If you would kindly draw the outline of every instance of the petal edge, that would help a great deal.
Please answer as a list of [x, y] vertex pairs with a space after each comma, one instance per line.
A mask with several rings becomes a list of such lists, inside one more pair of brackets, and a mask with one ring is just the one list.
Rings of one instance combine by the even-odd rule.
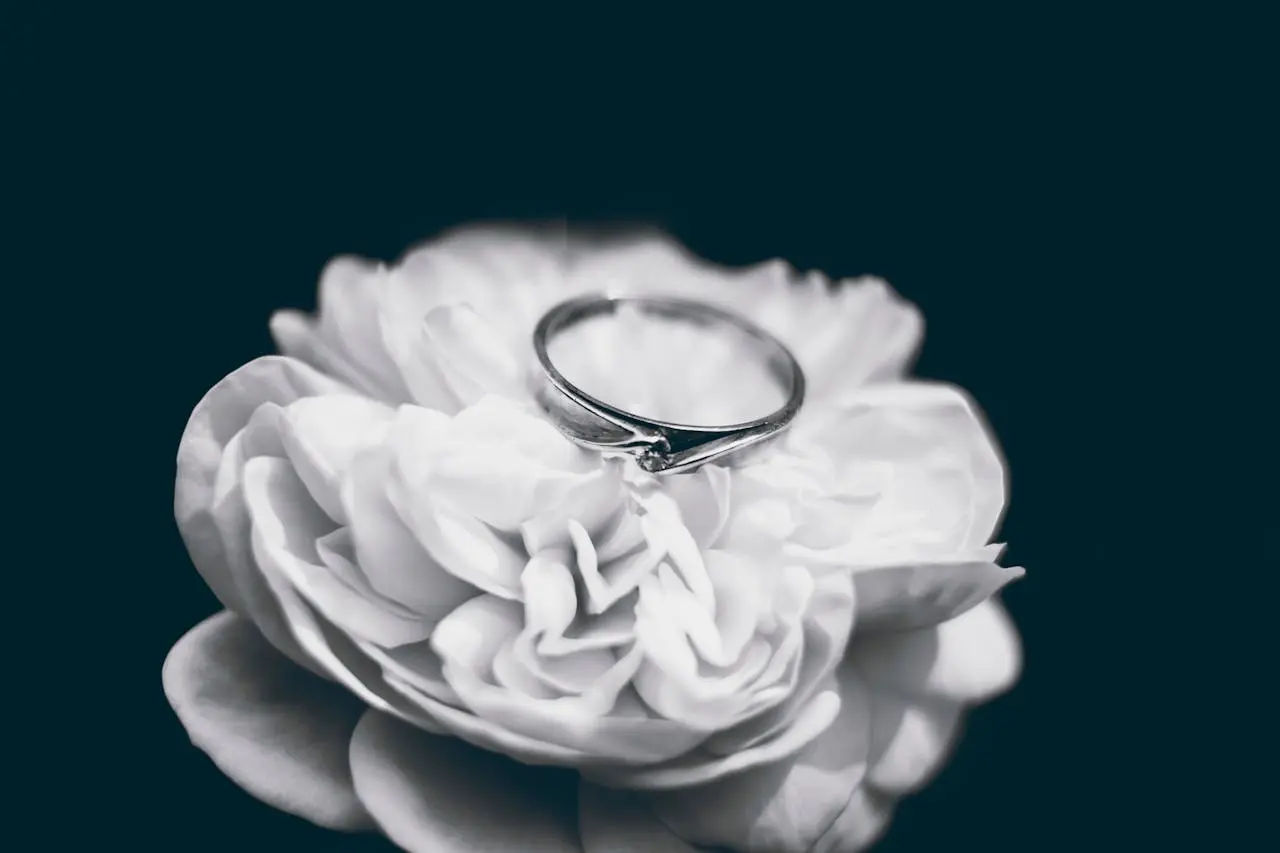
[[362, 711], [362, 704], [337, 687], [302, 670], [275, 651], [250, 623], [225, 610], [199, 623], [178, 640], [167, 655], [162, 672], [163, 687], [171, 706], [196, 747], [204, 751], [221, 771], [251, 795], [276, 808], [330, 829], [361, 832], [374, 825], [356, 796], [347, 759], [348, 741]]

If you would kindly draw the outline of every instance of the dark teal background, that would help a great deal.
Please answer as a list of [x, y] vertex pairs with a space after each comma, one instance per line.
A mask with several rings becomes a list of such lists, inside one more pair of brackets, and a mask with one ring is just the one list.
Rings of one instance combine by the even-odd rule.
[[[23, 227], [8, 256], [13, 290], [51, 305], [9, 310], [10, 340], [20, 341], [29, 321], [41, 338], [17, 364], [11, 422], [54, 442], [49, 450], [10, 452], [38, 472], [23, 511], [41, 517], [38, 533], [13, 520], [11, 539], [40, 546], [11, 573], [53, 578], [58, 588], [36, 600], [10, 595], [12, 625], [31, 612], [56, 620], [13, 653], [43, 673], [16, 689], [15, 755], [31, 723], [51, 723], [24, 791], [49, 849], [73, 836], [134, 849], [387, 851], [385, 841], [331, 834], [262, 806], [225, 779], [189, 742], [161, 694], [160, 666], [172, 642], [218, 606], [191, 566], [172, 520], [173, 457], [188, 413], [213, 382], [271, 347], [266, 320], [276, 307], [313, 307], [320, 268], [339, 252], [393, 260], [412, 244], [454, 224], [499, 218], [634, 222], [664, 227], [708, 260], [737, 265], [777, 257], [836, 276], [879, 274], [924, 311], [928, 327], [917, 373], [965, 386], [983, 407], [1009, 461], [1008, 562], [1028, 569], [1005, 599], [1025, 639], [1025, 674], [1015, 690], [975, 712], [956, 757], [929, 789], [904, 803], [878, 851], [1237, 850], [1244, 820], [1270, 806], [1228, 760], [1272, 768], [1257, 745], [1273, 706], [1253, 697], [1262, 667], [1239, 662], [1267, 645], [1271, 618], [1251, 615], [1275, 569], [1274, 422], [1265, 412], [1274, 379], [1236, 390], [1244, 369], [1267, 361], [1275, 315], [1258, 307], [1278, 283], [1274, 263], [1248, 260], [1249, 249], [1275, 243], [1274, 195], [1267, 187], [1270, 47], [1259, 51], [1260, 25], [1226, 13], [982, 14], [965, 9], [886, 31], [874, 23], [774, 21], [758, 41], [735, 35], [738, 22], [630, 16], [625, 26], [581, 20], [544, 38], [517, 23], [514, 37], [439, 20], [360, 27], [352, 20], [109, 13], [8, 30], [35, 51], [9, 82], [19, 110], [7, 114], [14, 154], [6, 201]], [[1227, 472], [1248, 481], [1254, 492], [1217, 482]]]

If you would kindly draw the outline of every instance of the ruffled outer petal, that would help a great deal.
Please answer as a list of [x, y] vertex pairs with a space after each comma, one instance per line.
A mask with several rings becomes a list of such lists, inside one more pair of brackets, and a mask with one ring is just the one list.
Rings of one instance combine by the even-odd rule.
[[1021, 645], [1016, 629], [1001, 603], [993, 597], [953, 619], [930, 628], [855, 636], [851, 644], [850, 659], [869, 682], [886, 687], [908, 697], [930, 697], [963, 703], [985, 702], [1011, 687], [1017, 680], [1022, 663]]
[[195, 745], [207, 753], [219, 769], [248, 792], [272, 806], [329, 828], [348, 830], [372, 829], [372, 822], [355, 795], [348, 760], [348, 743], [365, 706], [335, 685], [312, 676], [278, 654], [248, 622], [225, 610], [197, 625], [175, 644], [163, 664], [163, 688], [174, 710]]
[[277, 648], [305, 666], [310, 662], [293, 642], [270, 592], [254, 567], [244, 563], [252, 557], [240, 542], [227, 542], [215, 516], [218, 472], [229, 442], [246, 426], [254, 412], [265, 402], [283, 406], [302, 398], [324, 394], [349, 393], [349, 389], [299, 361], [288, 357], [268, 356], [252, 361], [227, 376], [206, 393], [191, 415], [179, 445], [175, 489], [175, 518], [187, 549], [203, 579], [227, 608], [254, 620]]
[[891, 819], [896, 802], [894, 798], [878, 793], [867, 785], [855, 790], [849, 801], [831, 825], [807, 853], [857, 853], [868, 848], [881, 838]]
[[839, 565], [861, 567], [977, 558], [998, 528], [1006, 504], [1005, 467], [993, 434], [975, 403], [961, 389], [941, 383], [909, 381], [856, 388], [828, 407], [815, 407], [807, 419], [799, 419], [786, 440], [802, 455], [817, 448], [821, 462], [834, 473], [834, 485], [851, 497], [876, 498], [852, 519], [849, 543], [828, 549], [788, 548], [798, 555]]
[[1024, 571], [1021, 567], [1006, 568], [989, 562], [959, 562], [892, 566], [857, 572], [854, 577], [857, 594], [857, 623], [859, 632], [908, 630], [929, 627], [956, 617], [989, 598], [1010, 582], [1023, 577]]
[[412, 398], [382, 339], [378, 313], [386, 288], [387, 271], [381, 264], [350, 256], [338, 256], [327, 264], [320, 279], [317, 317], [290, 310], [277, 311], [270, 319], [270, 330], [279, 350], [338, 378], [355, 389], [389, 403], [409, 402]]
[[945, 763], [958, 739], [964, 710], [961, 704], [937, 699], [907, 699], [887, 690], [872, 690], [871, 729], [872, 738], [871, 753], [867, 782], [882, 793], [899, 796], [915, 792], [924, 786]]
[[571, 772], [526, 766], [492, 753], [478, 750], [456, 740], [429, 735], [388, 716], [370, 710], [360, 721], [351, 740], [350, 761], [356, 792], [378, 824], [393, 842], [411, 853], [489, 853], [493, 851], [537, 851], [541, 853], [580, 853], [576, 825], [576, 778]]

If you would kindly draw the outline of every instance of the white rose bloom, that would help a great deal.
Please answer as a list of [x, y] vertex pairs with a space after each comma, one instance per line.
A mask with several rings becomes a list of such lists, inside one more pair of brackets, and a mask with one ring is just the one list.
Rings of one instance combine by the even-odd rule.
[[[254, 360], [216, 385], [194, 410], [179, 450], [175, 513], [195, 565], [227, 609], [184, 636], [165, 663], [166, 693], [195, 742], [252, 794], [323, 825], [351, 829], [376, 825], [404, 849], [523, 849], [613, 851], [628, 844], [715, 845], [742, 852], [860, 850], [881, 835], [897, 799], [922, 785], [945, 758], [965, 708], [1008, 689], [1020, 670], [1019, 640], [995, 593], [1022, 571], [997, 566], [1001, 546], [990, 544], [1005, 504], [1003, 464], [971, 402], [955, 388], [902, 379], [922, 334], [919, 314], [876, 279], [833, 283], [774, 263], [737, 271], [708, 266], [656, 237], [609, 245], [516, 231], [474, 228], [445, 236], [390, 268], [346, 257], [331, 262], [321, 279], [319, 317], [280, 311], [270, 324], [283, 355]], [[569, 443], [530, 398], [531, 328], [556, 301], [604, 287], [613, 292], [667, 292], [714, 302], [746, 315], [790, 346], [809, 378], [808, 399], [794, 426], [758, 463], [657, 478]], [[606, 389], [628, 409], [727, 420], [737, 404], [759, 404], [763, 379], [717, 340], [622, 315], [613, 329], [585, 329], [564, 359], [580, 383]], [[460, 752], [455, 738], [528, 764], [568, 767], [581, 772], [579, 823], [568, 827], [527, 788], [478, 781], [484, 752]], [[260, 639], [315, 676], [282, 661]]]

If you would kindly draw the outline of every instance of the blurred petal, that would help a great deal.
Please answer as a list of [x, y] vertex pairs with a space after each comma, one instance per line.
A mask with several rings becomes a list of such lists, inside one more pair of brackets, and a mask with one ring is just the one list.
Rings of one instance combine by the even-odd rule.
[[856, 853], [866, 849], [879, 840], [890, 821], [896, 800], [864, 785], [853, 792], [849, 801], [833, 823], [807, 853]]
[[397, 514], [387, 494], [393, 463], [392, 452], [386, 448], [373, 448], [352, 459], [341, 497], [350, 524], [358, 562], [371, 586], [381, 594], [421, 614], [427, 622], [434, 624], [467, 600], [480, 593], [478, 589], [444, 570], [428, 553]]
[[453, 434], [468, 441], [491, 446], [505, 455], [534, 462], [552, 471], [587, 473], [599, 466], [599, 455], [590, 453], [568, 441], [531, 403], [525, 404], [496, 395], [487, 395], [460, 412], [453, 424]]
[[299, 400], [286, 407], [282, 437], [285, 449], [299, 476], [316, 503], [337, 523], [346, 524], [348, 520], [340, 499], [341, 480], [355, 455], [362, 450], [380, 443], [395, 412], [391, 407], [368, 398], [351, 395], [327, 395]]
[[[437, 244], [458, 258], [466, 260], [478, 274], [485, 276], [492, 284], [483, 294], [472, 293], [471, 298], [482, 295], [490, 297], [484, 305], [502, 329], [520, 339], [533, 357], [528, 332], [552, 299], [556, 298], [563, 287], [564, 272], [571, 250], [569, 236], [563, 226], [533, 227], [527, 226], [465, 226], [442, 236]], [[493, 310], [495, 299], [502, 310]]]
[[510, 399], [522, 399], [528, 394], [520, 366], [498, 332], [467, 303], [438, 306], [427, 313], [424, 321], [425, 337], [430, 356], [434, 357], [446, 381], [464, 405], [471, 405], [487, 394], [497, 394]]
[[195, 745], [207, 753], [222, 771], [248, 792], [272, 806], [329, 828], [348, 830], [371, 829], [371, 821], [354, 793], [348, 759], [348, 744], [364, 706], [336, 685], [315, 678], [276, 653], [249, 623], [225, 611], [202, 622], [178, 641], [168, 654], [162, 671], [166, 696]]
[[376, 382], [365, 376], [326, 340], [313, 320], [303, 312], [285, 309], [274, 312], [269, 319], [269, 330], [277, 349], [284, 355], [302, 362], [342, 382], [351, 389], [388, 402], [397, 402], [395, 395], [386, 391]]
[[381, 332], [378, 307], [386, 285], [386, 272], [382, 265], [351, 256], [339, 256], [329, 261], [321, 275], [318, 310], [320, 332], [328, 343], [365, 381], [365, 385], [376, 392], [374, 396], [391, 403], [407, 402], [410, 398], [399, 371], [387, 351]]
[[[215, 484], [226, 446], [264, 402], [285, 405], [303, 397], [345, 391], [340, 384], [296, 360], [278, 355], [255, 359], [227, 376], [207, 392], [190, 416], [178, 449], [175, 491], [175, 518], [187, 549], [201, 576], [226, 607], [253, 618], [267, 630], [266, 623], [280, 624], [279, 609], [269, 605], [269, 595], [260, 597], [266, 604], [252, 613], [237, 589], [231, 562], [238, 559], [243, 574], [252, 572], [252, 566], [242, 564], [250, 557], [245, 548], [234, 558], [229, 552], [213, 513], [215, 498]], [[302, 657], [296, 646], [272, 637], [272, 642], [294, 658]], [[279, 631], [279, 637], [288, 637], [287, 632]]]
[[617, 460], [603, 460], [600, 467], [588, 473], [543, 484], [536, 492], [535, 515], [521, 520], [518, 527], [527, 551], [531, 554], [558, 545], [568, 545], [568, 524], [574, 521], [590, 534], [603, 563], [630, 552], [644, 540], [638, 521], [628, 504], [622, 486], [622, 467]]
[[571, 772], [525, 766], [506, 758], [465, 745], [452, 738], [433, 737], [382, 714], [368, 712], [360, 721], [351, 740], [350, 759], [356, 793], [391, 841], [411, 853], [487, 853], [491, 851], [526, 850], [542, 853], [579, 853], [574, 804], [576, 778]]
[[655, 816], [642, 796], [635, 793], [605, 788], [582, 779], [579, 789], [578, 811], [579, 829], [584, 853], [697, 853], [694, 847], [682, 840]]
[[840, 710], [836, 720], [791, 760], [761, 766], [694, 788], [651, 794], [653, 811], [681, 837], [696, 844], [724, 846], [743, 853], [806, 852], [837, 817], [865, 776], [870, 742], [870, 701], [866, 686], [849, 666], [840, 670]]
[[938, 700], [908, 700], [885, 690], [873, 690], [872, 695], [871, 726], [872, 739], [871, 762], [866, 782], [882, 792], [897, 795], [912, 793], [925, 785], [949, 755], [958, 735], [963, 709], [959, 704]]
[[908, 370], [919, 348], [923, 334], [923, 317], [916, 307], [902, 298], [880, 279], [866, 277], [841, 281], [834, 290], [833, 297], [825, 297], [827, 316], [807, 328], [803, 339], [797, 342], [797, 358], [801, 359], [814, 394], [833, 395], [860, 385], [899, 378]]
[[679, 292], [718, 304], [745, 315], [781, 339], [800, 361], [815, 398], [829, 396], [870, 382], [897, 378], [907, 370], [919, 346], [923, 330], [921, 312], [894, 292], [885, 282], [874, 278], [849, 279], [831, 287], [820, 274], [802, 276], [781, 260], [737, 268], [719, 267], [695, 257], [673, 239], [664, 235], [645, 235], [616, 246], [595, 247], [573, 265], [572, 278], [599, 288], [604, 281], [612, 292]]
[[987, 700], [1011, 687], [1017, 679], [1021, 668], [1021, 647], [1017, 632], [1002, 605], [995, 599], [988, 599], [956, 618], [930, 628], [898, 632], [886, 632], [854, 637], [849, 655], [869, 682], [884, 685], [911, 697], [934, 697], [972, 704]]
[[418, 253], [413, 253], [398, 268], [389, 271], [385, 289], [378, 307], [378, 324], [386, 350], [399, 371], [416, 404], [450, 414], [456, 413], [460, 407], [459, 399], [449, 387], [434, 359], [424, 356], [427, 344], [421, 318], [446, 299], [440, 281], [426, 281], [406, 266]]
[[858, 388], [812, 419], [795, 424], [795, 441], [816, 443], [836, 465], [837, 481], [865, 490], [872, 476], [878, 497], [870, 510], [859, 515], [851, 526], [852, 542], [828, 556], [847, 565], [881, 565], [954, 558], [956, 554], [970, 554], [991, 540], [1003, 512], [1005, 496], [1004, 467], [992, 435], [971, 399], [960, 389], [938, 383], [908, 382]]
[[450, 510], [475, 518], [501, 530], [514, 530], [550, 505], [555, 506], [559, 495], [590, 475], [541, 469], [512, 453], [511, 447], [477, 444], [451, 448], [451, 452], [440, 453], [433, 459], [430, 474], [421, 484], [422, 490], [430, 494], [433, 501]]
[[926, 628], [956, 617], [979, 603], [988, 599], [1007, 584], [1022, 577], [1025, 571], [1020, 567], [1008, 568], [986, 562], [921, 564], [885, 567], [856, 572], [853, 577], [857, 592], [857, 631], [862, 632]]

